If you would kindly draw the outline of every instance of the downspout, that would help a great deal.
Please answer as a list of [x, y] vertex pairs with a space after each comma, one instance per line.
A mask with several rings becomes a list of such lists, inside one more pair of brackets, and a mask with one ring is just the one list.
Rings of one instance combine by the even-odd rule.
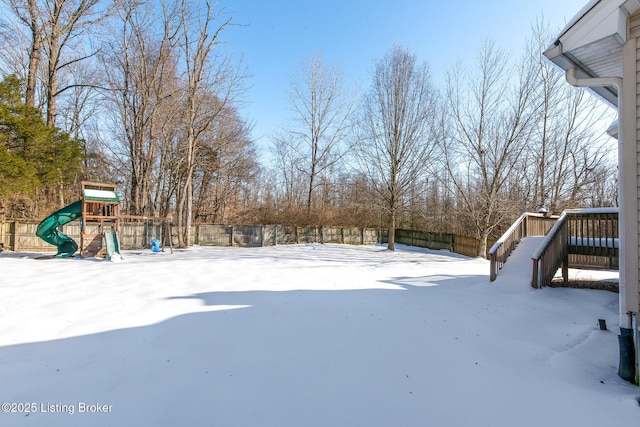
[[[634, 346], [633, 332], [636, 327], [635, 343], [638, 345], [637, 319], [634, 313], [627, 311], [625, 286], [626, 280], [626, 255], [623, 242], [621, 241], [619, 259], [619, 322], [621, 334], [618, 336], [620, 349], [620, 361], [618, 375], [624, 379], [633, 383], [638, 383], [638, 368]], [[621, 120], [623, 103], [623, 79], [619, 77], [577, 78], [575, 68], [566, 69], [566, 79], [569, 84], [578, 87], [613, 86], [617, 87], [618, 97], [618, 154], [619, 174], [619, 184], [622, 189], [624, 185], [623, 167], [624, 157], [623, 149], [624, 139], [624, 127]], [[625, 213], [626, 202], [623, 191], [619, 191], [619, 208], [621, 213], [619, 220], [620, 240], [624, 239], [626, 234]]]
[[[619, 77], [577, 78], [575, 68], [570, 68], [566, 70], [566, 81], [573, 86], [580, 87], [611, 86], [616, 86], [618, 93], [618, 164], [622, 166], [624, 157], [623, 148], [623, 127], [620, 119], [623, 105], [623, 79]], [[621, 249], [619, 259], [619, 323], [620, 327], [631, 328], [631, 323], [627, 315], [627, 311], [625, 295], [625, 264], [626, 266], [625, 257]], [[620, 240], [624, 239], [626, 228], [625, 226], [624, 215], [626, 203], [624, 196], [624, 191], [619, 191], [619, 208], [620, 212], [619, 219]], [[623, 167], [619, 166], [619, 186], [623, 186]], [[624, 245], [621, 241], [620, 248], [624, 249]]]
[[612, 86], [615, 86], [618, 90], [618, 112], [622, 104], [622, 89], [623, 79], [620, 77], [611, 77], [589, 78], [576, 78], [576, 68], [571, 68], [566, 71], [566, 81], [573, 86], [580, 87]]

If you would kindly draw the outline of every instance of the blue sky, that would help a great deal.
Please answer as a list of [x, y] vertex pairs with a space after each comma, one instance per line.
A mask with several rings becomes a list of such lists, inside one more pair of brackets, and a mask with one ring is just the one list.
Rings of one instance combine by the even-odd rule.
[[284, 0], [261, 1], [257, 0], [221, 0], [220, 4], [239, 26], [227, 27], [221, 36], [235, 55], [243, 55], [245, 64], [252, 76], [248, 81], [247, 103], [242, 110], [247, 119], [255, 124], [253, 135], [262, 151], [269, 145], [269, 137], [291, 117], [286, 98], [290, 83], [304, 61], [320, 51], [325, 63], [341, 66], [348, 85], [366, 89], [370, 83], [373, 64], [396, 44], [404, 46], [417, 55], [418, 59], [429, 64], [436, 84], [443, 80], [444, 73], [457, 62], [472, 63], [486, 39], [492, 39], [499, 48], [506, 49], [518, 57], [522, 52], [525, 39], [531, 35], [531, 25], [541, 17], [559, 31], [589, 0], [484, 0], [435, 1], [431, 0], [326, 0], [319, 2]]

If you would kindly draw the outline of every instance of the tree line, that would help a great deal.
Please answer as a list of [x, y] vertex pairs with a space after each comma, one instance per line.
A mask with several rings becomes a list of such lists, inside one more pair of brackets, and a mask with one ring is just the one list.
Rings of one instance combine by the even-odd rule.
[[319, 53], [311, 55], [291, 81], [288, 100], [293, 116], [271, 135], [269, 163], [261, 165], [249, 120], [240, 114], [249, 77], [243, 63], [221, 45], [221, 33], [236, 23], [217, 2], [188, 0], [141, 1], [125, 0], [2, 0], [4, 17], [0, 24], [0, 209], [7, 218], [36, 220], [76, 199], [81, 180], [118, 183], [127, 214], [172, 217], [180, 232], [180, 245], [189, 245], [192, 222], [254, 223], [296, 225], [336, 225], [389, 228], [389, 249], [394, 247], [393, 230], [401, 227], [476, 236], [481, 242], [477, 254], [485, 254], [488, 239], [500, 234], [520, 212], [546, 206], [554, 212], [570, 207], [617, 205], [616, 165], [610, 156], [614, 145], [593, 123], [613, 117], [597, 100], [582, 90], [569, 87], [540, 54], [551, 37], [543, 24], [536, 24], [520, 58], [513, 58], [488, 41], [471, 64], [460, 64], [449, 70], [444, 86], [435, 87], [428, 64], [402, 46], [395, 46], [375, 62], [367, 89], [360, 94], [349, 91], [339, 65], [326, 64]]

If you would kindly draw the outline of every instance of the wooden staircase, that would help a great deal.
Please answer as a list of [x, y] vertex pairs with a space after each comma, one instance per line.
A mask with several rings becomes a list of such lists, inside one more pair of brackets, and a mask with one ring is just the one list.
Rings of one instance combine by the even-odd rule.
[[586, 269], [595, 268], [617, 268], [619, 256], [618, 221], [618, 208], [592, 208], [588, 209], [565, 210], [560, 217], [549, 218], [539, 214], [525, 213], [516, 221], [489, 251], [490, 269], [490, 281], [495, 280], [499, 271], [519, 241], [528, 236], [547, 236], [532, 256], [532, 287], [537, 288], [550, 285], [558, 269], [562, 268], [563, 278], [566, 286], [568, 279], [568, 268], [575, 267]]

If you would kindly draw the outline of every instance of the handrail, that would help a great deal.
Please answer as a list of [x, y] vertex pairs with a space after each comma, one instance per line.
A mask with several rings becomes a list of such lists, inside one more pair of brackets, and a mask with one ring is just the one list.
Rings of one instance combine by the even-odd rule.
[[550, 284], [553, 277], [561, 264], [566, 265], [566, 259], [568, 255], [567, 234], [567, 211], [564, 211], [532, 256], [533, 263], [532, 286], [538, 288]]
[[561, 265], [565, 285], [568, 280], [569, 254], [576, 254], [614, 257], [618, 255], [618, 208], [590, 208], [588, 209], [574, 209], [564, 211], [532, 256], [533, 264], [532, 285], [535, 289], [550, 285], [558, 269]]
[[488, 255], [490, 263], [490, 281], [494, 281], [497, 277], [497, 275], [517, 245], [524, 237], [533, 236], [545, 235], [547, 229], [547, 225], [534, 223], [539, 221], [548, 222], [555, 219], [557, 217], [549, 217], [542, 214], [525, 212], [515, 221], [490, 249]]
[[526, 232], [523, 228], [527, 214], [526, 212], [520, 216], [498, 240], [491, 248], [488, 253], [490, 264], [490, 281], [494, 281], [497, 277], [498, 272], [506, 261], [515, 247], [524, 236], [523, 236]]

